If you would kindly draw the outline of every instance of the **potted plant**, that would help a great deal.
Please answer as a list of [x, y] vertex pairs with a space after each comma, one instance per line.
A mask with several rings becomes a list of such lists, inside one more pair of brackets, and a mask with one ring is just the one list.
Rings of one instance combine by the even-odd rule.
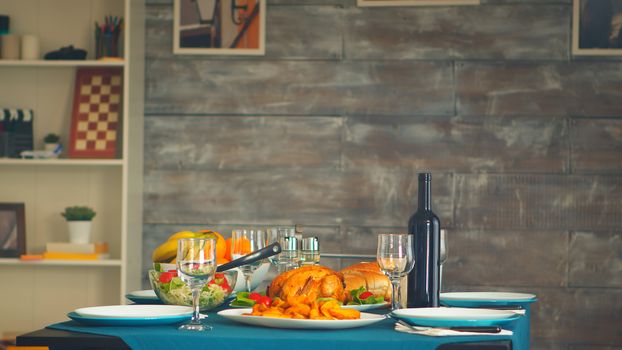
[[92, 219], [95, 217], [96, 213], [92, 208], [85, 206], [73, 206], [71, 207], [67, 207], [61, 214], [67, 221], [69, 226], [70, 242], [73, 243], [90, 243], [90, 238]]
[[56, 157], [58, 156], [62, 149], [62, 147], [60, 144], [60, 136], [51, 132], [44, 137], [44, 145], [45, 151], [52, 152], [53, 152]]

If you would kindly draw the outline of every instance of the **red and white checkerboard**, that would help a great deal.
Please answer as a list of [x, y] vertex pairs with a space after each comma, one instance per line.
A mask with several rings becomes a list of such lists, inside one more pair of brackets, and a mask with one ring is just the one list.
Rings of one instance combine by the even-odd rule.
[[117, 136], [121, 119], [122, 70], [117, 68], [82, 68], [77, 70], [69, 153], [70, 158], [115, 158], [116, 150]]

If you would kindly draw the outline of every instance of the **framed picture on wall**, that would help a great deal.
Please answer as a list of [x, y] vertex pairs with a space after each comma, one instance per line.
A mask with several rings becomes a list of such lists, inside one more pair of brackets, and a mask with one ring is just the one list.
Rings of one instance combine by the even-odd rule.
[[265, 55], [265, 34], [266, 0], [174, 0], [174, 11], [173, 50], [175, 54], [220, 55]]
[[622, 0], [573, 0], [572, 55], [603, 56], [613, 56], [622, 55]]
[[357, 5], [363, 7], [369, 7], [376, 6], [374, 7], [391, 6], [418, 6], [451, 5], [476, 5], [480, 3], [480, 0], [357, 0]]
[[0, 203], [0, 257], [18, 257], [26, 253], [25, 228], [25, 208], [24, 203]]

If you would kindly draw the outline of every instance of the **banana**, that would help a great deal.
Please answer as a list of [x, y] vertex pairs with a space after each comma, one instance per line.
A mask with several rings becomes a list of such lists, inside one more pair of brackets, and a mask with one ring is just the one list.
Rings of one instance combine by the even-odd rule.
[[199, 236], [201, 234], [197, 232], [187, 231], [181, 231], [171, 235], [168, 239], [169, 241], [172, 240], [176, 240], [182, 238], [194, 238]]
[[155, 262], [168, 263], [171, 259], [176, 258], [177, 250], [177, 239], [168, 240], [160, 245], [153, 251], [152, 258], [153, 261]]

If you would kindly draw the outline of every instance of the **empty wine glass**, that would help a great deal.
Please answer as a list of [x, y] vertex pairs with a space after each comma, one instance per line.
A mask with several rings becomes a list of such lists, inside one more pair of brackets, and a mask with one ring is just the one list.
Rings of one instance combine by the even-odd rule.
[[212, 238], [184, 238], [178, 240], [177, 263], [177, 268], [180, 278], [190, 287], [192, 294], [192, 302], [193, 312], [191, 320], [187, 323], [180, 326], [179, 329], [184, 330], [197, 331], [212, 330], [211, 326], [204, 324], [200, 321], [199, 306], [199, 302], [201, 291], [205, 284], [214, 277], [216, 266], [216, 240]]
[[402, 306], [401, 297], [401, 291], [400, 280], [410, 272], [414, 266], [414, 255], [412, 241], [412, 235], [406, 234], [378, 234], [377, 260], [382, 271], [390, 280], [392, 285], [392, 310], [398, 309]]
[[441, 228], [440, 233], [440, 247], [439, 266], [440, 264], [439, 273], [439, 291], [443, 290], [442, 289], [443, 270], [443, 266], [447, 259], [447, 247], [446, 230]]
[[[290, 260], [292, 254], [288, 247], [290, 246], [288, 237], [295, 237], [295, 227], [276, 227], [270, 229], [268, 238], [271, 243], [278, 242], [282, 248], [282, 252], [269, 258], [270, 262], [275, 265], [278, 275], [286, 271], [291, 263]], [[297, 249], [293, 252], [297, 255]]]
[[[249, 230], [244, 229], [240, 230], [234, 230], [232, 233], [232, 246], [231, 250], [232, 258], [236, 259], [252, 253], [265, 247], [266, 245], [266, 239], [264, 231], [260, 230]], [[245, 278], [247, 292], [251, 292], [251, 283], [253, 272], [262, 264], [263, 260], [260, 260], [250, 264], [242, 265], [240, 268]]]

